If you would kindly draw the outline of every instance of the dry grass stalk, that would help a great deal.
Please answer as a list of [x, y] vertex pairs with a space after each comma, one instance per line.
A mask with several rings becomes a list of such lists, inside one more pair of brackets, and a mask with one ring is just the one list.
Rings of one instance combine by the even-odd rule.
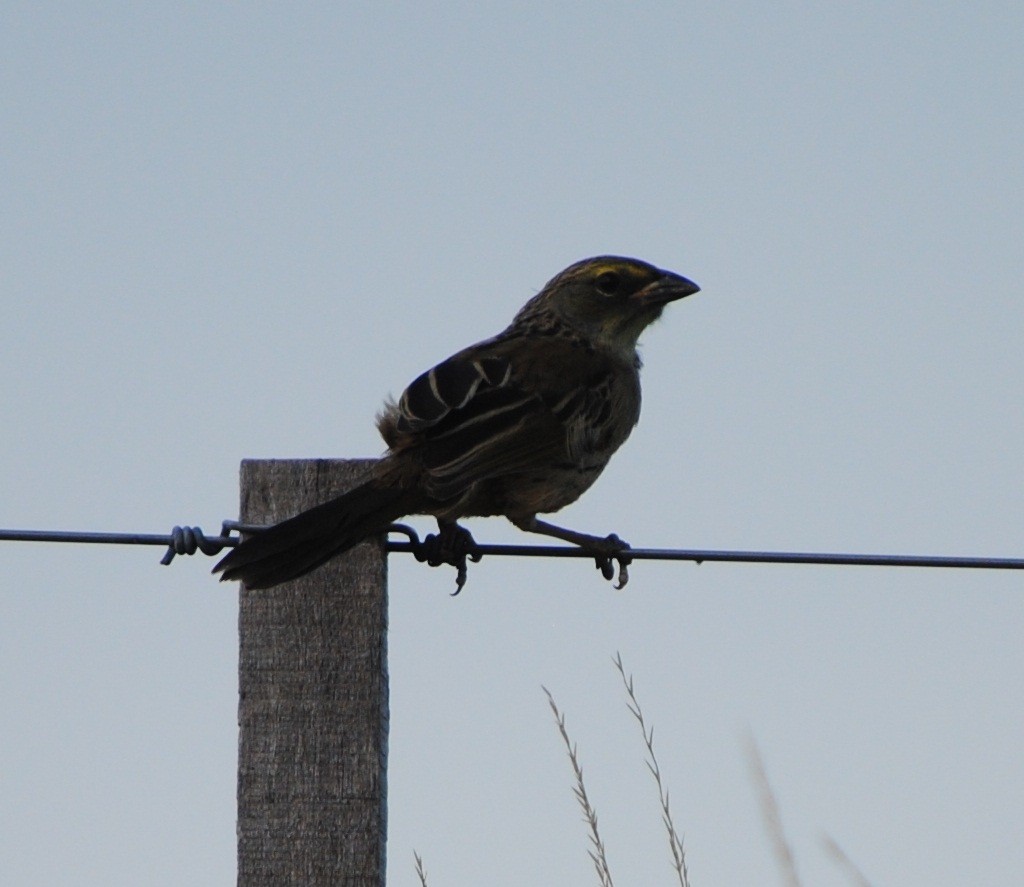
[[584, 820], [587, 824], [592, 848], [588, 853], [594, 865], [601, 887], [614, 887], [607, 863], [604, 845], [599, 835], [597, 815], [589, 800], [584, 783], [582, 767], [579, 763], [576, 746], [570, 739], [565, 724], [565, 718], [559, 709], [551, 693], [546, 688], [542, 688], [547, 696], [561, 736], [566, 747], [575, 778], [574, 794], [583, 812]]
[[872, 887], [866, 877], [847, 855], [835, 840], [826, 835], [822, 840], [826, 850], [847, 874], [855, 887]]
[[414, 851], [415, 865], [416, 872], [419, 878], [422, 887], [427, 887], [427, 877], [422, 859], [418, 853]]
[[786, 884], [790, 887], [800, 887], [800, 881], [796, 869], [794, 857], [783, 830], [779, 808], [760, 754], [752, 735], [748, 740], [748, 756], [752, 777], [759, 795], [764, 822]]
[[653, 726], [647, 727], [642, 710], [634, 690], [632, 675], [627, 676], [621, 658], [621, 654], [617, 653], [614, 662], [621, 676], [629, 699], [627, 707], [639, 724], [647, 752], [646, 764], [656, 783], [662, 812], [662, 820], [667, 832], [674, 867], [681, 887], [690, 887], [683, 842], [674, 825], [669, 804], [669, 793], [663, 784], [659, 766], [653, 747]]

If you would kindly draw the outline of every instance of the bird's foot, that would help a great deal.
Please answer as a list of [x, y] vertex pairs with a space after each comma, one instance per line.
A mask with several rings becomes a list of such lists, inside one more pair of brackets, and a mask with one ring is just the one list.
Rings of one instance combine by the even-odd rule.
[[611, 534], [605, 538], [593, 537], [593, 542], [587, 542], [584, 547], [595, 552], [595, 565], [601, 572], [605, 579], [611, 581], [615, 576], [614, 562], [618, 564], [618, 577], [614, 584], [614, 588], [620, 590], [625, 587], [629, 580], [628, 566], [631, 562], [628, 552], [631, 546], [622, 540], [615, 534]]
[[533, 515], [525, 517], [509, 517], [513, 524], [522, 530], [552, 537], [574, 544], [595, 557], [595, 564], [606, 580], [611, 580], [616, 576], [613, 561], [619, 564], [618, 578], [614, 585], [615, 589], [623, 589], [629, 580], [628, 566], [631, 562], [628, 552], [631, 546], [614, 534], [603, 537], [582, 533], [542, 521]]
[[447, 564], [457, 568], [456, 589], [451, 596], [458, 595], [464, 586], [467, 579], [467, 559], [479, 562], [482, 556], [474, 539], [469, 531], [456, 523], [439, 523], [439, 530], [437, 534], [427, 534], [415, 554], [416, 559], [431, 566]]

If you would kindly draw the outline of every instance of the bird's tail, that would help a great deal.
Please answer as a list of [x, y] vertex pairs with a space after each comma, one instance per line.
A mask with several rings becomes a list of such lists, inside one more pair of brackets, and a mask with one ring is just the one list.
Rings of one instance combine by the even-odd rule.
[[222, 573], [221, 580], [240, 580], [250, 589], [266, 588], [302, 576], [371, 535], [381, 532], [397, 518], [416, 511], [419, 497], [415, 492], [380, 485], [377, 480], [371, 480], [334, 499], [305, 511], [246, 539], [216, 564], [212, 571]]

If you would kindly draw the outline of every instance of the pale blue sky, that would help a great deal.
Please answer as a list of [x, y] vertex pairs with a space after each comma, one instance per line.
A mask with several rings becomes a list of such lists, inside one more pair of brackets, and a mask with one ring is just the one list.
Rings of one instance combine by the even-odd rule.
[[[0, 8], [0, 418], [0, 527], [166, 532], [176, 522], [213, 528], [236, 514], [238, 461], [244, 457], [369, 456], [382, 450], [371, 421], [382, 400], [440, 358], [504, 327], [521, 304], [561, 267], [593, 253], [630, 253], [698, 280], [704, 292], [672, 307], [645, 339], [645, 407], [641, 424], [594, 490], [558, 518], [588, 532], [617, 532], [637, 545], [1022, 556], [1024, 469], [1021, 247], [1024, 230], [1024, 6], [1006, 3], [776, 3], [277, 5], [4, 3]], [[415, 885], [414, 847], [439, 885], [594, 884], [568, 766], [539, 685], [548, 686], [568, 716], [619, 885], [672, 883], [656, 802], [610, 656], [621, 650], [652, 724], [695, 887], [779, 882], [743, 752], [748, 730], [758, 739], [805, 885], [849, 884], [819, 843], [829, 833], [874, 884], [1015, 884], [1024, 870], [1024, 594], [1020, 574], [638, 563], [627, 591], [614, 592], [586, 562], [487, 560], [473, 568], [465, 594], [450, 600], [452, 574], [392, 557], [389, 885]], [[6, 885], [225, 884], [234, 880], [236, 590], [212, 581], [206, 557], [159, 567], [159, 550], [0, 543], [0, 880]], [[504, 521], [476, 523], [481, 541], [523, 541]]]

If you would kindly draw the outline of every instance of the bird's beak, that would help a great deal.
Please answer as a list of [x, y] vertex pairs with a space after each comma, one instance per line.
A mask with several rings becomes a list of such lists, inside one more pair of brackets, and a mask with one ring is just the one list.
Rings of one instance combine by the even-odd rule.
[[636, 301], [645, 306], [661, 306], [671, 302], [699, 292], [700, 288], [697, 284], [682, 276], [671, 272], [662, 272], [662, 276], [652, 283], [637, 292], [633, 297]]

